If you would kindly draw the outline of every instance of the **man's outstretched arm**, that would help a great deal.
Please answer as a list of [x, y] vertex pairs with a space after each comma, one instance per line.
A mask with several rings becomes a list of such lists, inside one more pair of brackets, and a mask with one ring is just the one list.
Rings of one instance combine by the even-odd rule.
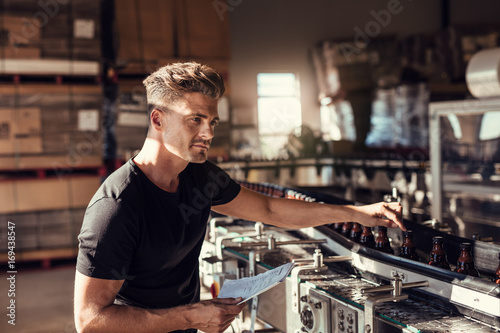
[[76, 328], [79, 333], [88, 332], [132, 332], [136, 333], [145, 332], [166, 332], [194, 328], [208, 332], [220, 332], [226, 329], [245, 305], [236, 305], [241, 299], [217, 299], [166, 309], [153, 310], [113, 304], [114, 300], [124, 281], [90, 278], [76, 271], [75, 282], [74, 305], [74, 312]]
[[345, 222], [356, 222], [370, 227], [377, 226], [384, 226], [392, 228], [398, 227], [406, 231], [402, 221], [402, 209], [400, 203], [388, 203], [382, 202], [364, 206], [336, 205], [324, 204], [279, 198], [275, 198], [263, 195], [257, 192], [242, 187], [240, 193], [231, 202], [211, 208], [218, 213], [254, 221], [258, 221], [280, 227], [293, 228], [299, 228], [312, 227], [330, 223]]

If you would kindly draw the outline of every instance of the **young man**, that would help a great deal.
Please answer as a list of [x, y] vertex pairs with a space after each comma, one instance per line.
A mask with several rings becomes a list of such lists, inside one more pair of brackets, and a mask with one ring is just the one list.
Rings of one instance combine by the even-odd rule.
[[157, 70], [144, 81], [147, 93], [150, 127], [143, 147], [137, 155], [107, 178], [92, 199], [87, 209], [79, 238], [80, 244], [75, 281], [75, 321], [78, 332], [167, 332], [181, 330], [188, 332], [223, 332], [245, 305], [237, 305], [240, 299], [217, 299], [200, 302], [198, 260], [210, 210], [232, 216], [288, 228], [300, 228], [345, 221], [354, 221], [370, 226], [380, 225], [404, 228], [401, 221], [401, 206], [397, 203], [380, 203], [359, 207], [329, 205], [268, 197], [241, 187], [219, 168], [207, 161], [207, 155], [218, 120], [217, 105], [224, 92], [224, 85], [221, 76], [209, 67], [194, 63], [175, 63]]

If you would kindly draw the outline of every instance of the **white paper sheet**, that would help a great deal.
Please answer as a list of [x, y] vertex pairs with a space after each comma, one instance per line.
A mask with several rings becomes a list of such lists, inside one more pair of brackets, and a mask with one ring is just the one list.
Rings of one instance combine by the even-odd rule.
[[288, 276], [295, 263], [288, 263], [274, 269], [258, 275], [254, 277], [249, 277], [236, 280], [226, 280], [223, 285], [219, 293], [218, 298], [235, 298], [242, 297], [243, 299], [242, 303], [268, 290], [284, 280]]

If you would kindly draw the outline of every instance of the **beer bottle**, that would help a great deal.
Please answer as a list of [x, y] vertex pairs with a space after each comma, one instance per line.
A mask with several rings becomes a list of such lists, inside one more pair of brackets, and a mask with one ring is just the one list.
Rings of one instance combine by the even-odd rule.
[[419, 261], [419, 257], [416, 252], [416, 247], [413, 241], [413, 232], [412, 230], [408, 230], [403, 232], [403, 242], [400, 249], [400, 253], [399, 256], [405, 258], [413, 260]]
[[430, 255], [428, 264], [433, 266], [437, 266], [446, 269], [450, 269], [450, 266], [446, 258], [446, 254], [443, 247], [443, 241], [444, 243], [443, 237], [439, 236], [435, 236], [434, 238], [433, 236], [433, 246]]
[[349, 237], [350, 235], [350, 231], [352, 228], [352, 222], [344, 222], [343, 226], [342, 224], [341, 234], [346, 237]]
[[495, 274], [495, 278], [494, 282], [497, 284], [500, 284], [500, 251], [498, 255], [499, 261], [499, 265], [497, 269]]
[[342, 229], [343, 223], [334, 223], [333, 228], [336, 231], [340, 233]]
[[387, 253], [394, 254], [394, 252], [390, 245], [390, 242], [387, 236], [387, 228], [383, 226], [379, 226], [378, 229], [378, 233], [377, 237], [375, 241], [375, 249]]
[[375, 246], [375, 239], [372, 232], [370, 227], [364, 226], [363, 228], [363, 232], [361, 233], [359, 243], [365, 246], [370, 248], [374, 248]]
[[455, 272], [466, 274], [472, 276], [479, 277], [479, 274], [474, 265], [474, 261], [471, 252], [471, 243], [460, 243], [460, 255], [457, 262], [457, 266]]
[[352, 241], [357, 242], [359, 241], [362, 230], [361, 225], [357, 223], [353, 223], [350, 233], [350, 237], [349, 237]]

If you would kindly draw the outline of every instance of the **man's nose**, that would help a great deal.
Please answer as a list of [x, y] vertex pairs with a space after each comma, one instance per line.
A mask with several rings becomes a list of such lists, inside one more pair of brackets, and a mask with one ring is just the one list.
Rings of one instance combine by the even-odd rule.
[[212, 139], [214, 136], [214, 126], [213, 126], [209, 124], [205, 124], [202, 129], [200, 133], [200, 135], [203, 139], [208, 140]]

